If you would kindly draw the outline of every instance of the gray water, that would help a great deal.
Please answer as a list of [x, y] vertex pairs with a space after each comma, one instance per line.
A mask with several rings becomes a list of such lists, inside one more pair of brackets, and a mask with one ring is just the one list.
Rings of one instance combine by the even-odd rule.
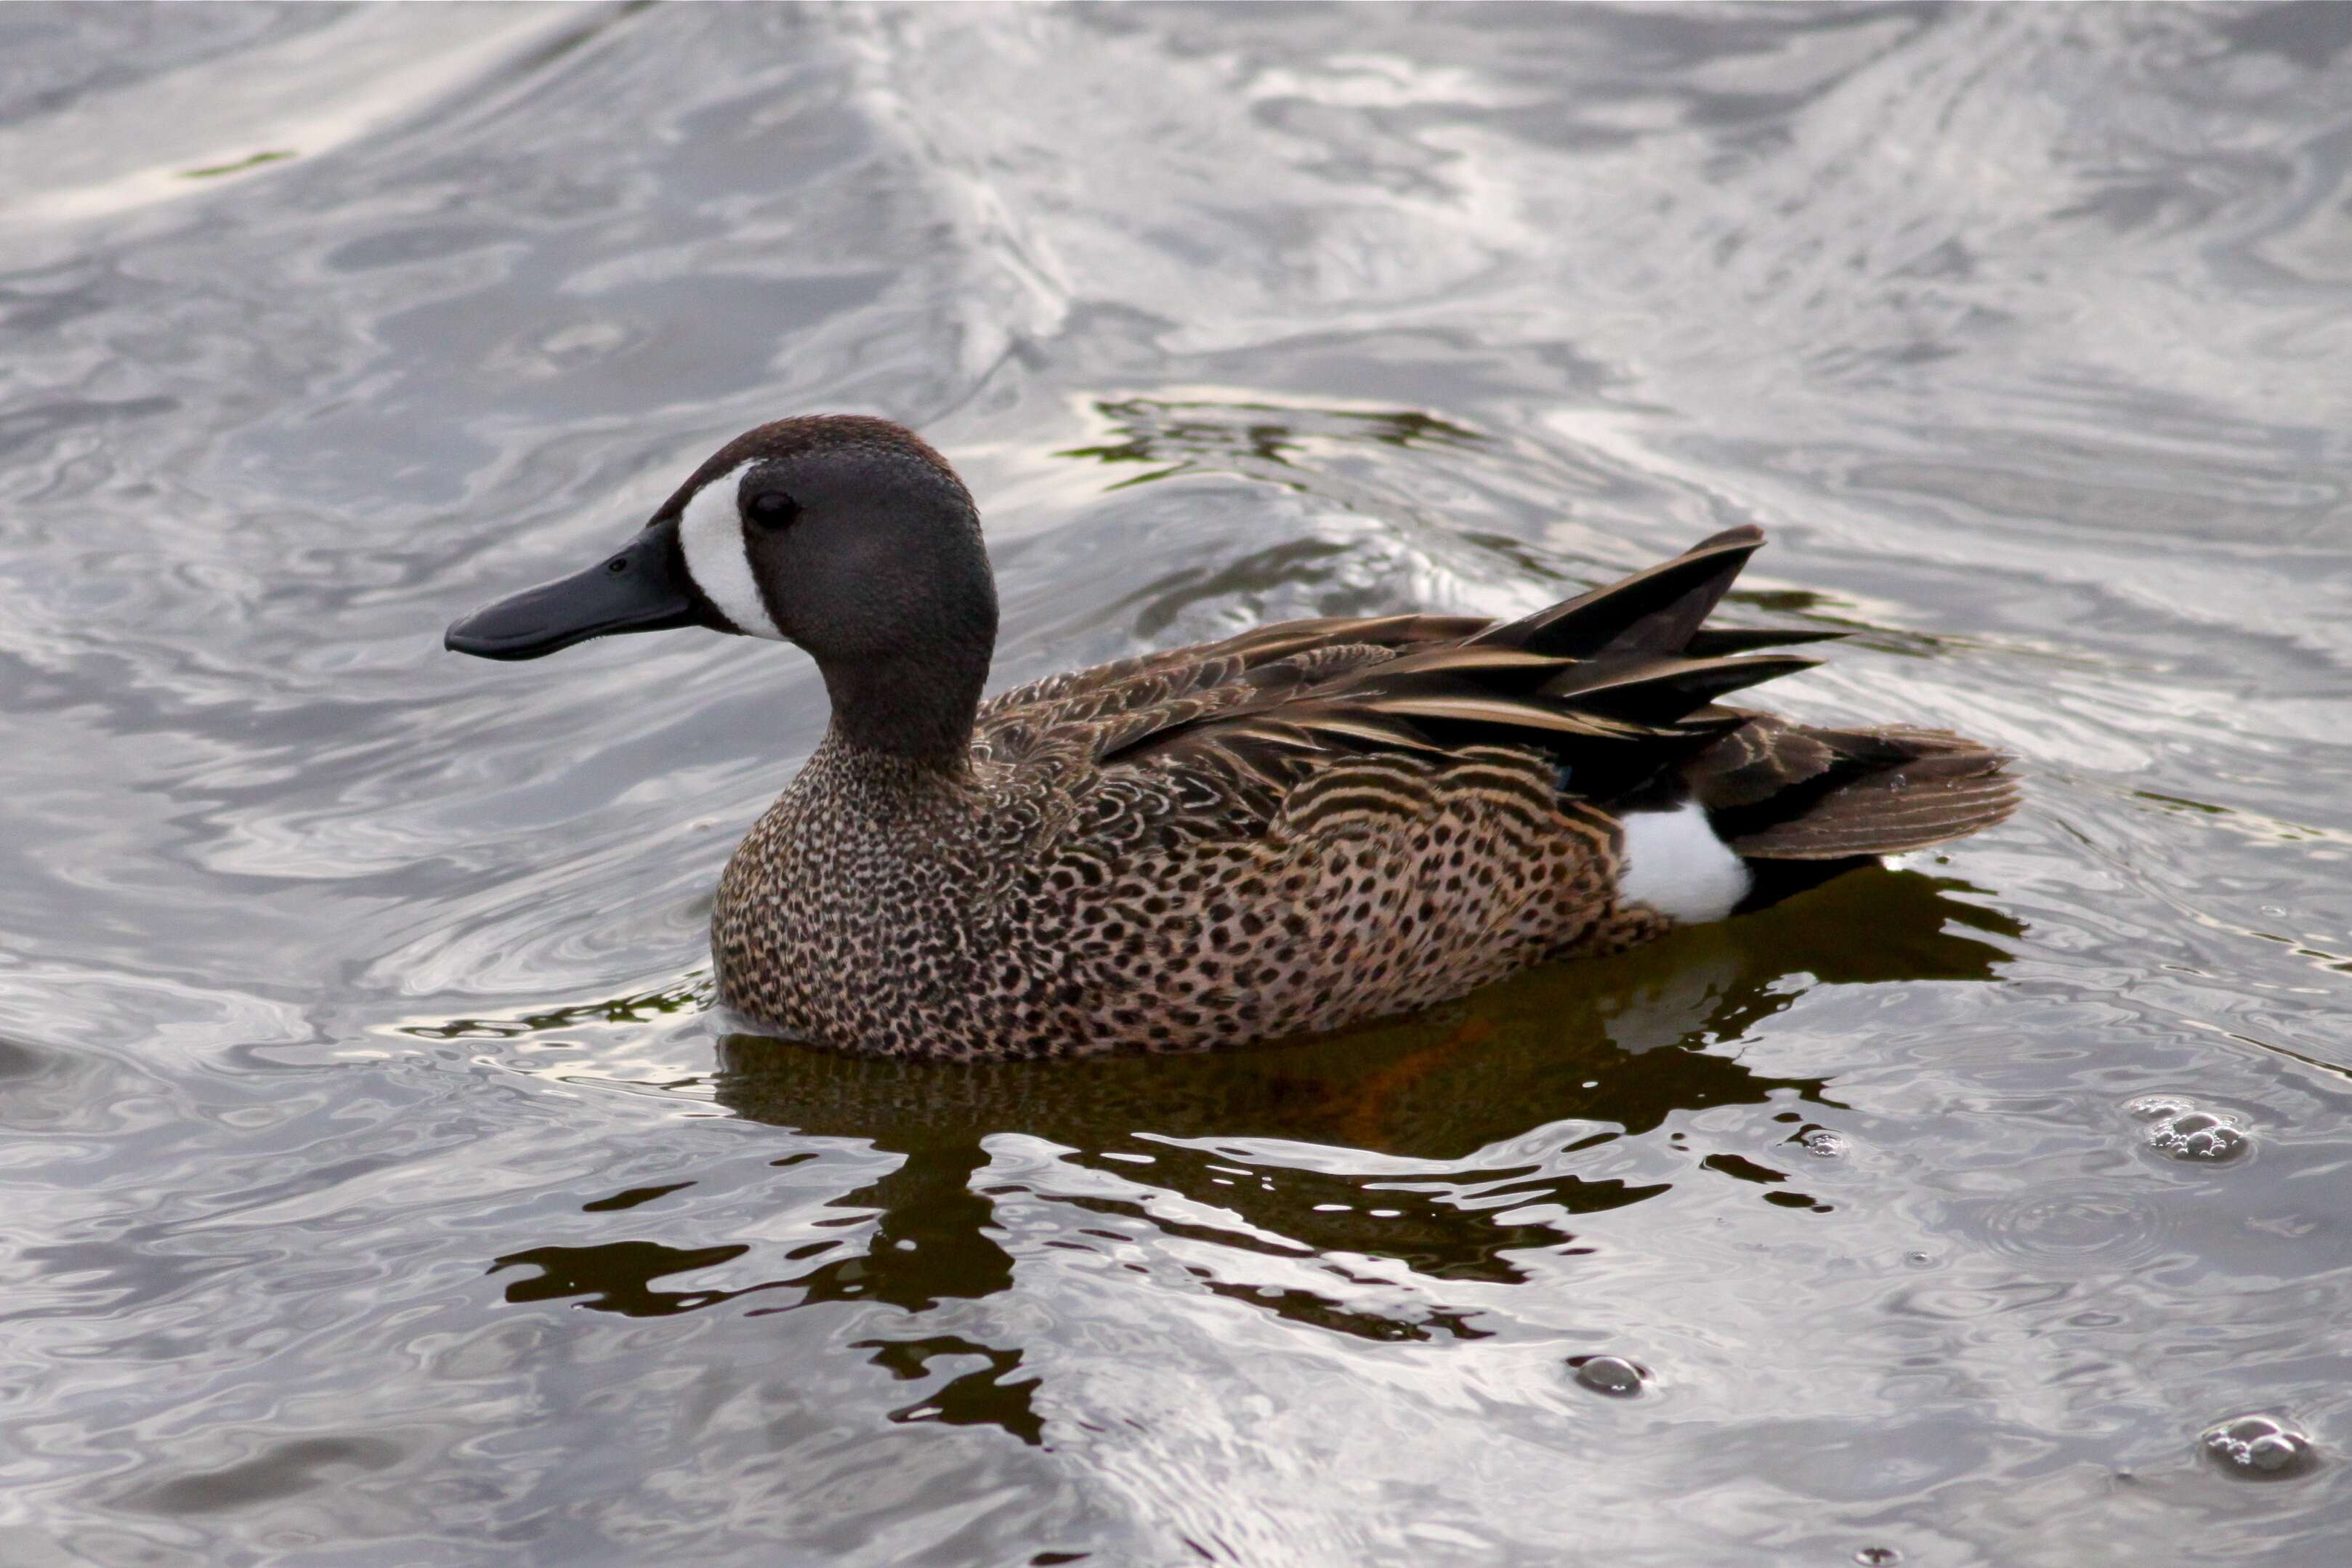
[[[2352, 9], [140, 8], [0, 7], [0, 1560], [12, 1564], [1839, 1564], [2338, 1563], [2352, 1525]], [[1771, 531], [1732, 618], [1849, 629], [1828, 668], [1774, 689], [1795, 715], [1949, 725], [2016, 752], [2027, 804], [1998, 831], [1617, 961], [1559, 968], [1379, 1030], [1204, 1058], [926, 1072], [731, 1036], [711, 1010], [704, 922], [726, 851], [823, 732], [822, 686], [798, 653], [690, 632], [610, 641], [510, 668], [444, 655], [441, 626], [481, 600], [594, 560], [737, 429], [815, 409], [884, 412], [926, 431], [981, 497], [1004, 595], [1000, 682], [1301, 613], [1526, 610], [1745, 520]], [[2302, 1434], [2268, 1472], [2200, 1434], [2252, 1415]]]

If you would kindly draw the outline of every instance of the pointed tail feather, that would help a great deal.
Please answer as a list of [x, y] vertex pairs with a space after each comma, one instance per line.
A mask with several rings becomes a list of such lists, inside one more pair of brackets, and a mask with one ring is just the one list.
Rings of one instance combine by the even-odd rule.
[[1708, 658], [1748, 653], [1757, 649], [1842, 639], [1851, 634], [1837, 630], [1780, 628], [1734, 628], [1705, 627], [1693, 634], [1683, 650], [1687, 658]]
[[1713, 535], [1671, 560], [1518, 620], [1488, 629], [1473, 641], [1515, 647], [1550, 656], [1583, 658], [1632, 652], [1681, 653], [1764, 539], [1761, 529], [1747, 524]]

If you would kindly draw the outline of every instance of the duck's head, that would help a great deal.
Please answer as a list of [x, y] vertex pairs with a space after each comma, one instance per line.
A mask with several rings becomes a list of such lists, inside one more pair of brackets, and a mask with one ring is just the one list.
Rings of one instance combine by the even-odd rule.
[[450, 650], [494, 659], [535, 658], [600, 635], [693, 626], [794, 642], [816, 658], [834, 700], [836, 721], [896, 752], [938, 747], [936, 702], [922, 689], [941, 689], [961, 703], [966, 733], [994, 639], [998, 609], [974, 502], [946, 460], [909, 430], [880, 419], [839, 416], [799, 417], [761, 426], [735, 438], [705, 461], [625, 548], [584, 571], [498, 601], [450, 625], [444, 640]]

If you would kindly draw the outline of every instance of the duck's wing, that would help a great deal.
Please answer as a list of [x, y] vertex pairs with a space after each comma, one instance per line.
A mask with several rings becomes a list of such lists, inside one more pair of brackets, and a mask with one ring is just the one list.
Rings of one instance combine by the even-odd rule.
[[1752, 647], [1816, 639], [1820, 633], [1702, 631], [1703, 623], [1763, 538], [1750, 526], [1717, 534], [1664, 563], [1524, 618], [1393, 646], [1307, 642], [1283, 646], [1206, 691], [1108, 725], [1096, 761], [1104, 768], [1152, 766], [1213, 776], [1255, 775], [1281, 786], [1365, 753], [1404, 752], [1433, 758], [1494, 744], [1528, 748], [1549, 756], [1567, 792], [1604, 805], [1672, 773], [1709, 744], [1749, 722], [1749, 715], [1716, 705], [1719, 697], [1814, 663], [1793, 656], [1748, 657]]
[[[1161, 825], [1250, 830], [1310, 780], [1316, 794], [1349, 795], [1348, 778], [1385, 758], [1411, 757], [1445, 768], [1473, 751], [1490, 767], [1497, 747], [1542, 759], [1551, 790], [1612, 814], [1696, 801], [1733, 852], [1751, 860], [1830, 861], [1895, 853], [1969, 834], [2005, 819], [2017, 802], [2003, 752], [1948, 732], [1907, 727], [1817, 729], [1722, 704], [1727, 695], [1817, 662], [1759, 649], [1838, 636], [1816, 631], [1712, 628], [1703, 626], [1763, 537], [1752, 526], [1718, 533], [1664, 563], [1514, 622], [1480, 624], [1435, 617], [1290, 623], [1199, 652], [1216, 655], [1128, 677], [1172, 684], [1147, 699], [1142, 686], [1103, 683], [1124, 693], [1084, 721], [1094, 792]], [[1364, 775], [1367, 800], [1380, 793], [1373, 768]]]
[[1133, 740], [1223, 712], [1263, 697], [1270, 685], [1287, 685], [1310, 669], [1329, 675], [1392, 658], [1402, 649], [1454, 644], [1492, 624], [1480, 617], [1404, 615], [1381, 617], [1320, 617], [1274, 624], [1219, 641], [1130, 657], [1015, 687], [983, 702], [975, 721], [975, 760], [1015, 763], [1049, 752], [1074, 752], [1088, 763]]

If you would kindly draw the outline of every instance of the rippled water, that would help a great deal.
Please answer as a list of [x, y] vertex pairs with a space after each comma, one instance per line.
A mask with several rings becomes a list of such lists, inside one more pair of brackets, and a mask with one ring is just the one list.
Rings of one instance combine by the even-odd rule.
[[[0, 1557], [11, 1563], [2337, 1563], [2352, 1520], [2352, 8], [849, 10], [0, 7], [0, 1156], [6, 1190]], [[704, 921], [724, 853], [822, 732], [822, 688], [799, 655], [696, 634], [626, 639], [507, 669], [444, 656], [441, 626], [484, 597], [593, 559], [737, 428], [819, 408], [887, 412], [929, 433], [982, 497], [1005, 595], [1000, 682], [1286, 615], [1406, 608], [1514, 613], [1747, 519], [1773, 531], [1736, 613], [1859, 634], [1778, 698], [1801, 715], [1948, 723], [2018, 752], [2029, 803], [1996, 833], [1630, 957], [1528, 976], [1434, 1016], [1338, 1038], [1205, 1058], [919, 1071], [726, 1037], [709, 1010]]]

